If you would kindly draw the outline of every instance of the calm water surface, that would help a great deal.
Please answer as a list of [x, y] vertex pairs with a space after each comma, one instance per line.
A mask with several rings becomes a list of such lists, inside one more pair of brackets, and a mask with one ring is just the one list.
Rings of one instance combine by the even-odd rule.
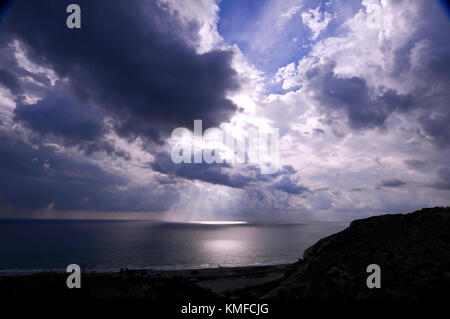
[[254, 223], [234, 225], [212, 225], [181, 223], [166, 223], [142, 221], [84, 221], [50, 220], [0, 220], [0, 270], [63, 269], [69, 264], [75, 263], [91, 269], [108, 270], [116, 270], [121, 267], [167, 269], [227, 266], [240, 266], [289, 263], [298, 260], [306, 249], [322, 238], [344, 229], [347, 225], [327, 224], [260, 224]]

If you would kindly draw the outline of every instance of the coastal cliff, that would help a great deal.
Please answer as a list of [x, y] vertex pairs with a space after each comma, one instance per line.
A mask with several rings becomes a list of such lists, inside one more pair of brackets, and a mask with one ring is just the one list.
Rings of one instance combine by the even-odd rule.
[[[353, 221], [347, 229], [323, 239], [305, 251], [303, 259], [298, 262], [298, 268], [275, 288], [267, 294], [264, 298], [315, 299], [374, 299], [447, 298], [450, 294], [450, 208], [430, 208], [407, 214], [385, 215]], [[365, 281], [369, 275], [366, 271], [369, 264], [378, 264], [381, 269], [381, 288], [368, 289]]]

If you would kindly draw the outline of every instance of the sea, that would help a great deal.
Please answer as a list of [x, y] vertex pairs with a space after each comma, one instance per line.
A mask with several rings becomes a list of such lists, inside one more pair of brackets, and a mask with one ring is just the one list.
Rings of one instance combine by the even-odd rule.
[[69, 264], [78, 264], [87, 271], [100, 272], [117, 271], [121, 268], [164, 270], [191, 269], [285, 264], [297, 261], [306, 249], [321, 239], [346, 228], [347, 224], [317, 223], [235, 223], [223, 222], [219, 223], [199, 222], [160, 222], [136, 220], [0, 220], [0, 275], [23, 273], [31, 273], [39, 271], [64, 271]]

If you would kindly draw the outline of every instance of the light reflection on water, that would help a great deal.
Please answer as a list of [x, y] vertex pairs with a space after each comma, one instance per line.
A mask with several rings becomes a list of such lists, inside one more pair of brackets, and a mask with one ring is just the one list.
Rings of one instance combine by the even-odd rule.
[[227, 239], [223, 240], [218, 239], [220, 240], [211, 240], [204, 242], [204, 245], [206, 249], [210, 250], [215, 253], [223, 253], [236, 252], [241, 250], [244, 249], [244, 242], [237, 240], [229, 240], [231, 239], [225, 240]]
[[233, 253], [238, 254], [236, 253], [240, 252], [245, 249], [245, 243], [242, 241], [234, 239], [213, 239], [204, 242], [204, 247], [208, 250], [209, 250], [211, 254], [219, 254], [217, 255]]
[[232, 225], [247, 224], [247, 222], [243, 221], [190, 221], [186, 223], [190, 223], [193, 224], [212, 225]]

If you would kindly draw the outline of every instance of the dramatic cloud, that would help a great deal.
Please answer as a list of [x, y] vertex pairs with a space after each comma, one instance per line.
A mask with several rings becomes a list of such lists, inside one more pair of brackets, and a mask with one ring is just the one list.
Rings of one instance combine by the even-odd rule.
[[107, 133], [108, 129], [105, 123], [105, 113], [99, 108], [95, 106], [82, 104], [72, 96], [59, 83], [58, 86], [51, 91], [42, 99], [31, 105], [19, 103], [18, 102], [14, 111], [16, 122], [23, 124], [34, 132], [38, 133], [42, 142], [56, 143], [59, 145], [69, 147], [74, 146], [88, 155], [103, 151], [110, 156], [120, 157], [126, 159], [130, 159], [130, 154], [117, 148], [114, 141], [105, 137]]
[[276, 173], [266, 175], [260, 173], [260, 169], [253, 166], [249, 166], [238, 172], [233, 172], [231, 165], [224, 163], [223, 164], [217, 163], [212, 164], [200, 163], [185, 163], [177, 164], [173, 163], [168, 153], [158, 153], [154, 161], [150, 163], [151, 168], [156, 171], [168, 175], [181, 177], [188, 180], [196, 180], [206, 182], [212, 184], [216, 184], [234, 188], [246, 188], [250, 186], [261, 186], [265, 185], [282, 192], [298, 195], [309, 190], [305, 186], [299, 185], [291, 178], [297, 173], [292, 166], [285, 166]]
[[0, 132], [0, 185], [0, 199], [3, 204], [29, 209], [87, 210], [114, 211], [160, 211], [168, 209], [177, 198], [176, 192], [168, 188], [157, 189], [156, 185], [148, 184], [147, 187], [127, 186], [130, 182], [126, 177], [106, 171], [93, 163], [82, 159], [77, 159], [55, 152], [51, 146], [37, 146], [29, 145], [20, 139], [17, 135], [5, 132], [3, 127]]
[[36, 69], [31, 72], [30, 68], [20, 64], [22, 58], [18, 52], [18, 42], [7, 40], [8, 37], [2, 36], [2, 29], [0, 29], [0, 85], [7, 89], [19, 102], [23, 102], [31, 97], [42, 96], [47, 90], [54, 78], [51, 73], [46, 73], [44, 69]]
[[[427, 1], [416, 1], [412, 7], [403, 1], [363, 2], [365, 8], [344, 24], [342, 35], [324, 39], [313, 48], [309, 55], [300, 60], [296, 69], [291, 65], [281, 68], [277, 75], [277, 80], [283, 82], [283, 88], [288, 89], [300, 86], [304, 95], [312, 95], [327, 116], [329, 124], [333, 123], [333, 117], [341, 117], [336, 111], [344, 111], [350, 127], [356, 129], [382, 127], [390, 116], [400, 112], [414, 114], [421, 127], [421, 134], [441, 147], [447, 147], [450, 142], [449, 119], [448, 102], [450, 98], [450, 46], [442, 30], [449, 28], [449, 21], [439, 6], [430, 6]], [[375, 6], [378, 10], [368, 10]], [[372, 16], [379, 13], [379, 17]]]
[[[60, 78], [64, 78], [82, 104], [95, 104], [110, 112], [116, 121], [117, 130], [122, 136], [131, 137], [141, 136], [156, 140], [168, 135], [174, 127], [191, 125], [194, 119], [201, 118], [205, 126], [216, 126], [230, 118], [237, 107], [226, 97], [226, 93], [238, 87], [235, 77], [235, 72], [230, 66], [232, 55], [231, 51], [217, 50], [199, 54], [191, 44], [197, 37], [198, 26], [193, 22], [187, 30], [175, 15], [152, 1], [135, 1], [128, 3], [121, 1], [78, 1], [82, 11], [82, 29], [72, 30], [65, 27], [65, 9], [70, 1], [39, 1], [33, 2], [15, 1], [7, 13], [0, 32], [0, 37], [4, 47], [16, 39], [24, 47], [27, 57], [35, 63], [52, 69]], [[17, 92], [21, 89], [10, 73], [4, 70], [0, 77], [10, 90]]]
[[279, 181], [274, 184], [275, 188], [284, 192], [297, 195], [307, 191], [309, 189], [301, 185], [298, 185], [291, 180], [288, 176], [283, 176]]
[[256, 179], [247, 176], [239, 175], [241, 174], [228, 175], [224, 170], [224, 168], [230, 168], [229, 164], [224, 164], [188, 163], [175, 164], [171, 159], [170, 155], [166, 153], [159, 153], [150, 165], [153, 170], [166, 174], [175, 175], [187, 179], [204, 181], [213, 184], [218, 184], [234, 188], [243, 188]]
[[424, 161], [419, 160], [415, 159], [410, 159], [412, 160], [405, 160], [405, 163], [409, 166], [413, 168], [418, 168], [422, 167], [426, 165], [426, 162]]
[[390, 114], [395, 111], [407, 111], [413, 107], [413, 100], [411, 96], [401, 95], [391, 89], [378, 96], [372, 92], [364, 79], [358, 77], [344, 78], [338, 76], [333, 73], [333, 66], [328, 65], [318, 69], [311, 69], [309, 75], [309, 84], [308, 88], [314, 93], [321, 106], [328, 110], [324, 111], [344, 109], [349, 124], [353, 129], [371, 128], [383, 125]]
[[99, 109], [89, 105], [84, 105], [76, 100], [60, 87], [58, 87], [53, 90], [43, 99], [32, 105], [27, 105], [21, 104], [17, 105], [14, 111], [16, 115], [16, 119], [22, 122], [35, 131], [43, 135], [52, 135], [63, 138], [74, 144], [80, 144], [86, 141], [95, 141], [103, 137], [105, 130], [103, 123], [103, 115]]
[[21, 88], [19, 82], [14, 74], [13, 74], [9, 71], [5, 69], [0, 69], [0, 82], [3, 86], [7, 88], [14, 94], [18, 94], [21, 92]]
[[[261, 2], [160, 0], [156, 1], [80, 0], [82, 29], [67, 29], [66, 22], [68, 1], [30, 1], [16, 0], [0, 16], [0, 207], [56, 212], [62, 210], [163, 212], [166, 219], [266, 219], [346, 221], [365, 216], [391, 212], [405, 212], [428, 206], [449, 205], [450, 155], [450, 45], [448, 39], [450, 21], [440, 1], [372, 0], [268, 0]], [[172, 160], [170, 134], [175, 127], [192, 128], [195, 119], [203, 120], [203, 128], [216, 127], [230, 136], [242, 138], [253, 128], [267, 134], [273, 128], [279, 128], [279, 170], [274, 174], [261, 174], [259, 165], [239, 164], [175, 164]], [[191, 143], [204, 144], [193, 137]]]
[[384, 180], [381, 182], [381, 186], [386, 187], [390, 187], [394, 188], [396, 187], [400, 187], [404, 185], [406, 185], [406, 183], [400, 180], [396, 179], [386, 179], [388, 180]]
[[450, 190], [450, 167], [440, 167], [437, 171], [437, 178], [435, 182], [431, 185], [431, 187], [443, 190]]

